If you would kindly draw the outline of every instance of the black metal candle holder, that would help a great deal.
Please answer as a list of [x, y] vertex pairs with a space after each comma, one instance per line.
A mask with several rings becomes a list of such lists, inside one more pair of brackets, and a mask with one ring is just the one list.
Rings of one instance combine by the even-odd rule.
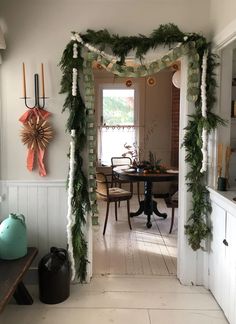
[[[31, 97], [27, 97], [26, 92], [26, 82], [25, 67], [25, 63], [23, 63], [23, 83], [24, 97], [23, 97], [20, 99], [24, 99], [25, 105], [28, 109], [36, 109], [34, 108], [40, 109], [44, 109], [45, 105], [45, 100], [49, 98], [47, 97], [45, 97], [44, 84], [44, 70], [43, 63], [41, 63], [42, 79], [42, 92], [43, 96], [41, 98], [39, 95], [39, 76], [36, 72], [36, 74], [34, 74], [34, 86], [35, 102], [33, 107], [32, 105], [32, 107], [28, 105], [27, 100]], [[42, 99], [42, 105], [40, 105], [40, 99]]]
[[[27, 104], [27, 99], [30, 99], [30, 97], [25, 96], [20, 99], [24, 99], [25, 106], [29, 109], [32, 109], [36, 108], [40, 109], [44, 109], [45, 105], [45, 100], [49, 98], [49, 97], [42, 96], [41, 98], [39, 95], [39, 76], [38, 74], [34, 74], [34, 87], [35, 101], [34, 106], [29, 106], [28, 102]], [[42, 99], [42, 105], [40, 105], [40, 99]]]

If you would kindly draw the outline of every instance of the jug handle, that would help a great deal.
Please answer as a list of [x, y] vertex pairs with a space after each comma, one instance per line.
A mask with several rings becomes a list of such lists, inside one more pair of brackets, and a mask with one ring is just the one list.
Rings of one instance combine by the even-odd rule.
[[25, 216], [22, 214], [18, 215], [17, 216], [17, 217], [22, 223], [23, 224], [25, 225]]
[[68, 254], [67, 250], [66, 250], [62, 248], [51, 247], [50, 250], [51, 253], [63, 253], [65, 256], [66, 258]]

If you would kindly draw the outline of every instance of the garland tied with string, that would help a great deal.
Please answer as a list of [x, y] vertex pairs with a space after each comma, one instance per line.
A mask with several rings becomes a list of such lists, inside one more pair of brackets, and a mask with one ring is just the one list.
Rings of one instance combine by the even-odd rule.
[[[216, 84], [214, 70], [217, 65], [216, 57], [211, 50], [211, 44], [201, 35], [194, 33], [183, 33], [175, 24], [166, 24], [153, 31], [149, 37], [143, 35], [121, 37], [115, 34], [111, 35], [106, 29], [97, 31], [89, 30], [84, 34], [72, 33], [72, 38], [65, 49], [60, 64], [63, 74], [61, 82], [61, 93], [67, 93], [63, 111], [67, 109], [70, 113], [67, 122], [67, 131], [76, 130], [75, 145], [75, 157], [76, 167], [74, 179], [73, 210], [76, 216], [72, 232], [74, 247], [74, 256], [77, 263], [76, 272], [81, 281], [85, 279], [87, 258], [87, 245], [82, 230], [82, 226], [85, 222], [86, 214], [90, 209], [89, 192], [86, 178], [82, 170], [82, 159], [81, 155], [86, 145], [86, 123], [88, 123], [88, 111], [81, 96], [79, 85], [79, 77], [83, 74], [84, 78], [90, 80], [90, 74], [86, 74], [88, 69], [84, 63], [83, 49], [90, 52], [95, 58], [100, 57], [102, 66], [108, 66], [109, 62], [113, 61], [113, 71], [121, 71], [120, 74], [124, 72], [125, 59], [130, 51], [134, 51], [137, 58], [142, 62], [148, 50], [164, 46], [178, 54], [183, 44], [186, 55], [195, 59], [189, 62], [189, 67], [192, 71], [200, 70], [201, 84], [197, 74], [190, 75], [189, 80], [196, 86], [190, 89], [189, 97], [194, 101], [196, 110], [189, 119], [183, 144], [186, 150], [186, 161], [191, 167], [186, 177], [188, 189], [192, 194], [192, 207], [191, 214], [185, 227], [189, 243], [193, 250], [201, 248], [202, 240], [206, 239], [210, 232], [207, 222], [207, 216], [211, 210], [208, 194], [205, 184], [205, 173], [207, 165], [206, 153], [207, 135], [220, 124], [223, 124], [223, 120], [212, 112], [215, 101], [215, 92]], [[161, 60], [163, 68], [172, 63], [169, 56], [165, 55]], [[143, 75], [147, 72], [146, 67], [141, 65], [140, 70]], [[92, 97], [93, 93], [84, 91], [87, 96]]]

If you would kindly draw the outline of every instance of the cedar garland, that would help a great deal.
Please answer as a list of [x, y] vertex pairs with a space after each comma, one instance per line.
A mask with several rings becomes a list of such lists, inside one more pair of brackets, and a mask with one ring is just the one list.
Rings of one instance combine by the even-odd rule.
[[[207, 238], [210, 232], [207, 217], [211, 210], [208, 194], [205, 184], [205, 174], [200, 172], [202, 160], [202, 140], [201, 136], [203, 127], [207, 130], [208, 134], [220, 124], [224, 124], [223, 120], [212, 112], [213, 107], [216, 100], [215, 95], [216, 82], [215, 77], [214, 70], [217, 65], [217, 57], [211, 52], [211, 44], [201, 35], [194, 33], [183, 33], [175, 24], [168, 24], [162, 25], [151, 33], [149, 37], [143, 35], [135, 36], [125, 36], [121, 37], [115, 34], [110, 34], [106, 29], [97, 31], [89, 29], [85, 34], [79, 34], [84, 42], [111, 53], [118, 57], [117, 64], [121, 65], [125, 63], [125, 58], [131, 50], [134, 50], [136, 56], [141, 62], [149, 49], [155, 49], [159, 46], [166, 46], [169, 50], [174, 47], [176, 43], [180, 43], [188, 45], [195, 50], [199, 59], [196, 65], [196, 61], [188, 63], [196, 66], [191, 67], [201, 69], [202, 58], [205, 51], [208, 51], [206, 84], [207, 106], [207, 118], [203, 118], [201, 114], [201, 101], [200, 92], [192, 94], [197, 96], [195, 103], [196, 112], [190, 116], [183, 144], [186, 150], [186, 160], [190, 166], [190, 170], [186, 177], [188, 189], [192, 194], [192, 207], [191, 214], [185, 227], [188, 237], [188, 241], [193, 250], [197, 250], [201, 247], [201, 241]], [[78, 58], [73, 58], [73, 47], [74, 41], [70, 41], [63, 54], [60, 64], [63, 74], [61, 82], [61, 93], [67, 93], [63, 110], [69, 109], [69, 117], [67, 121], [67, 130], [76, 129], [76, 170], [74, 186], [75, 190], [73, 200], [74, 213], [76, 214], [76, 223], [73, 229], [74, 247], [76, 251], [77, 269], [78, 276], [82, 282], [86, 275], [87, 251], [87, 245], [84, 237], [81, 228], [85, 221], [85, 215], [90, 209], [87, 182], [82, 170], [82, 159], [81, 155], [86, 145], [86, 110], [84, 102], [81, 96], [79, 86], [77, 89], [77, 96], [73, 97], [71, 93], [72, 79], [72, 71], [74, 67], [79, 71], [79, 75], [83, 71], [83, 61], [82, 50], [83, 44], [79, 43], [77, 47], [78, 53]]]
[[67, 122], [66, 129], [69, 133], [74, 128], [76, 132], [75, 141], [75, 156], [74, 179], [73, 184], [74, 192], [72, 200], [72, 213], [75, 217], [75, 224], [72, 229], [72, 239], [75, 263], [76, 273], [78, 278], [82, 283], [86, 278], [87, 254], [87, 243], [82, 228], [85, 223], [85, 216], [90, 209], [90, 205], [87, 184], [87, 180], [82, 169], [83, 164], [82, 153], [85, 147], [86, 139], [86, 109], [78, 88], [76, 97], [72, 96], [71, 88], [72, 86], [72, 71], [74, 67], [81, 71], [83, 62], [83, 61], [80, 55], [78, 59], [73, 59], [73, 42], [70, 42], [67, 46], [63, 54], [60, 64], [63, 74], [60, 93], [67, 93], [63, 108], [63, 111], [68, 110], [69, 112], [69, 116]]

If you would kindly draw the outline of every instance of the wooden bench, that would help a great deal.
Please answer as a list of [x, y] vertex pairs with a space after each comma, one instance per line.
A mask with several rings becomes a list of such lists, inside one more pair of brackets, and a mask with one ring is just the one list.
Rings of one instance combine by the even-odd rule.
[[15, 260], [0, 260], [0, 314], [4, 308], [13, 295], [18, 305], [31, 305], [33, 302], [33, 300], [25, 286], [22, 281], [25, 274], [29, 268], [37, 254], [38, 250], [33, 247], [29, 247], [27, 255], [19, 259]]

